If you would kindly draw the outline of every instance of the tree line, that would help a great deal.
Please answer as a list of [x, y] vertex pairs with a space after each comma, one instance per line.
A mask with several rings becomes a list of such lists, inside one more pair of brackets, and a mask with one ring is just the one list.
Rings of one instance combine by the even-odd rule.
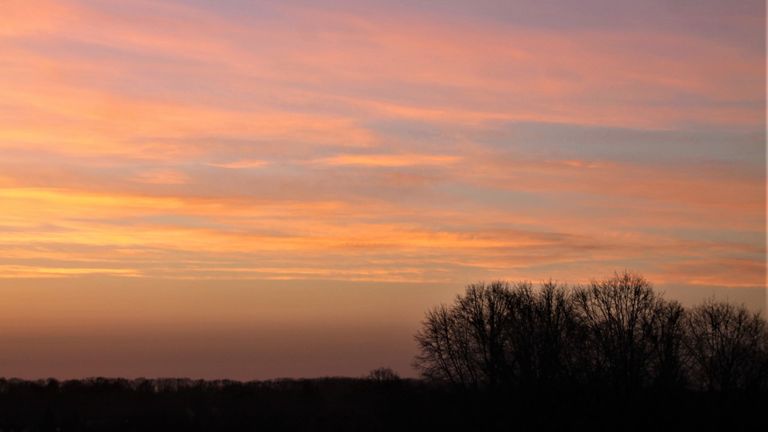
[[419, 351], [414, 364], [426, 379], [452, 384], [463, 389], [522, 390], [539, 392], [570, 387], [602, 389], [613, 394], [630, 394], [646, 390], [715, 392], [720, 393], [765, 392], [768, 388], [768, 329], [764, 318], [742, 306], [711, 300], [692, 308], [687, 308], [655, 291], [646, 279], [630, 272], [624, 272], [607, 279], [593, 281], [585, 286], [566, 286], [549, 281], [536, 288], [529, 282], [510, 283], [502, 281], [472, 284], [449, 305], [440, 305], [428, 311], [422, 327], [416, 335]]
[[472, 284], [450, 304], [430, 309], [416, 338], [419, 348], [416, 365], [426, 379], [401, 378], [390, 368], [379, 368], [360, 378], [283, 379], [245, 382], [226, 380], [90, 378], [60, 381], [53, 379], [30, 381], [0, 378], [0, 431], [251, 431], [326, 431], [459, 430], [464, 431], [553, 430], [760, 430], [768, 400], [768, 335], [764, 318], [743, 307], [711, 300], [690, 309], [662, 297], [643, 277], [627, 272], [583, 286], [499, 282]]

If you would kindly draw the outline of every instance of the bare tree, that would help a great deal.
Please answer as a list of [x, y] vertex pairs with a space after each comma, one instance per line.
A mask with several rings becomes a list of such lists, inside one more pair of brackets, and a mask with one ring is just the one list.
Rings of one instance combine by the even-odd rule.
[[646, 328], [644, 332], [649, 350], [649, 372], [652, 386], [664, 390], [669, 390], [675, 388], [683, 388], [686, 384], [686, 365], [684, 361], [684, 346], [686, 310], [677, 302], [671, 301], [659, 301], [650, 320], [645, 323]]
[[663, 301], [654, 292], [649, 282], [640, 276], [629, 272], [624, 272], [608, 279], [592, 281], [588, 287], [577, 289], [574, 295], [574, 305], [580, 321], [586, 333], [584, 351], [586, 360], [593, 378], [622, 390], [633, 391], [644, 385], [650, 379], [652, 351], [651, 334], [654, 329], [654, 321], [664, 307]]
[[509, 327], [510, 285], [505, 282], [493, 282], [487, 285], [483, 284], [475, 284], [468, 287], [463, 297], [457, 298], [454, 311], [460, 324], [466, 327], [471, 345], [470, 355], [478, 366], [480, 380], [492, 388], [497, 387], [503, 379], [508, 364], [505, 347], [507, 344]]
[[467, 387], [477, 387], [480, 382], [480, 373], [476, 359], [470, 354], [472, 342], [469, 337], [469, 332], [464, 323], [460, 323], [451, 308], [441, 305], [427, 312], [422, 329], [417, 333], [416, 337], [421, 353], [416, 357], [415, 365], [426, 378], [439, 381], [444, 381]]
[[710, 300], [690, 311], [686, 324], [686, 349], [692, 377], [699, 387], [712, 391], [728, 392], [735, 390], [744, 390], [754, 386], [764, 385], [766, 377], [766, 346], [767, 332], [765, 322], [758, 313], [751, 313], [744, 307]]
[[567, 289], [552, 282], [546, 282], [536, 292], [530, 284], [519, 283], [509, 294], [507, 308], [509, 312], [508, 327], [507, 358], [511, 366], [508, 370], [507, 380], [517, 384], [532, 388], [537, 388], [558, 382], [562, 384], [571, 371], [575, 324], [573, 310]]
[[487, 285], [482, 283], [468, 286], [463, 296], [458, 296], [452, 306], [440, 306], [428, 312], [422, 328], [415, 336], [421, 352], [416, 358], [415, 364], [426, 377], [442, 380], [468, 387], [496, 386], [501, 376], [504, 362], [504, 341], [506, 337], [507, 305], [506, 297], [509, 291], [509, 285], [503, 282], [494, 282]]
[[544, 284], [537, 293], [530, 283], [523, 282], [513, 285], [503, 282], [494, 282], [486, 285], [482, 283], [469, 285], [463, 296], [458, 296], [451, 307], [441, 306], [428, 312], [422, 328], [415, 336], [421, 350], [415, 363], [425, 377], [442, 380], [469, 387], [486, 387], [495, 388], [519, 385], [534, 387], [561, 377], [568, 368], [571, 330], [575, 324], [567, 290], [552, 283]]
[[744, 308], [710, 301], [690, 311], [654, 292], [650, 283], [639, 275], [624, 271], [606, 279], [593, 281], [586, 287], [569, 288], [549, 282], [536, 289], [529, 283], [496, 282], [472, 284], [448, 306], [442, 305], [428, 312], [422, 328], [416, 335], [419, 351], [415, 363], [425, 377], [472, 388], [543, 390], [548, 391], [557, 386], [574, 384], [603, 385], [621, 393], [651, 388], [663, 391], [684, 389], [689, 386], [718, 391], [768, 389], [768, 328], [759, 314], [751, 314]]

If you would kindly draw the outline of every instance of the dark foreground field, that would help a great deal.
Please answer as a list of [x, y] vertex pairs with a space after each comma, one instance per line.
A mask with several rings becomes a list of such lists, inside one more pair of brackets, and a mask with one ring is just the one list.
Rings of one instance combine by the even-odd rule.
[[667, 430], [671, 429], [728, 430], [754, 430], [764, 424], [768, 395], [743, 393], [729, 394], [686, 391], [670, 392], [655, 391], [632, 395], [617, 395], [594, 389], [563, 389], [545, 392], [527, 391], [514, 394], [494, 394], [461, 391], [417, 380], [395, 380], [379, 381], [367, 379], [333, 378], [249, 382], [221, 381], [197, 381], [180, 379], [132, 380], [95, 378], [75, 381], [44, 381], [0, 380], [0, 430], [5, 431], [30, 431], [275, 430], [379, 431], [384, 430], [526, 430], [555, 427], [560, 429], [599, 430]]

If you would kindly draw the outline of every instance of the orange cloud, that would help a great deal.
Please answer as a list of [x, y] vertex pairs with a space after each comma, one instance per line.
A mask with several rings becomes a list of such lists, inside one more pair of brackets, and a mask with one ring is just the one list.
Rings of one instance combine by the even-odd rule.
[[[764, 58], [714, 38], [679, 32], [584, 30], [447, 22], [436, 15], [383, 13], [375, 17], [279, 5], [273, 18], [226, 17], [185, 4], [142, 2], [115, 9], [108, 3], [11, 1], [0, 19], [0, 148], [3, 152], [0, 198], [8, 210], [0, 216], [5, 273], [19, 276], [100, 274], [99, 261], [110, 275], [217, 278], [318, 279], [397, 281], [450, 281], [541, 272], [584, 274], [603, 267], [635, 263], [656, 275], [681, 273], [667, 279], [679, 283], [726, 283], [721, 271], [701, 263], [721, 262], [727, 272], [749, 267], [744, 285], [753, 284], [764, 254], [742, 232], [764, 232], [765, 178], [740, 172], [743, 166], [635, 163], [557, 155], [519, 157], [473, 142], [499, 122], [518, 121], [671, 130], [699, 127], [742, 131], [763, 130], [764, 112], [755, 95], [764, 94]], [[683, 237], [684, 230], [706, 232], [691, 236], [743, 236], [728, 244]], [[680, 271], [665, 262], [694, 265], [696, 271]]]
[[189, 177], [182, 172], [171, 170], [153, 170], [141, 173], [134, 177], [133, 181], [150, 184], [163, 184], [174, 185], [185, 184], [189, 182]]
[[208, 165], [220, 168], [235, 169], [243, 169], [260, 168], [265, 166], [269, 164], [269, 161], [259, 160], [255, 160], [247, 159], [245, 160], [240, 160], [231, 162], [223, 163], [209, 163]]
[[403, 154], [349, 154], [319, 159], [312, 162], [316, 164], [338, 166], [390, 167], [427, 166], [448, 166], [459, 162], [462, 158], [455, 156], [433, 155]]

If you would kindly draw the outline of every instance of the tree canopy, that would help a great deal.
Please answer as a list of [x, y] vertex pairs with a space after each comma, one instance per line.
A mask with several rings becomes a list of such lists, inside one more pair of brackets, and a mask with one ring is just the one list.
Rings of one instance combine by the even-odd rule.
[[464, 388], [497, 390], [523, 388], [539, 391], [556, 386], [571, 385], [604, 387], [620, 393], [630, 393], [649, 388], [663, 389], [686, 388], [727, 392], [732, 390], [768, 389], [768, 330], [764, 317], [741, 306], [710, 300], [699, 306], [688, 309], [656, 292], [644, 277], [624, 271], [604, 280], [594, 280], [586, 286], [566, 286], [547, 281], [537, 288], [527, 282], [512, 283], [501, 281], [471, 284], [451, 305], [440, 305], [428, 311], [422, 327], [415, 337], [420, 349], [414, 363], [425, 378], [447, 382]]

